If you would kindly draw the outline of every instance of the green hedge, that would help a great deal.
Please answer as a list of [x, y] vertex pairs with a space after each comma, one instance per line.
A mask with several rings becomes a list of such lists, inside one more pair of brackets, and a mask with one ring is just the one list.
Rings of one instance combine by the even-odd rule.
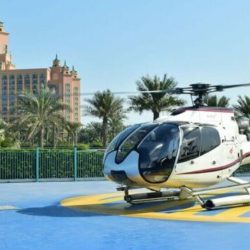
[[[102, 161], [104, 153], [103, 152], [86, 150], [77, 151], [76, 156], [74, 150], [70, 150], [48, 149], [36, 151], [37, 150], [24, 149], [22, 150], [0, 150], [0, 180], [17, 179], [25, 179], [46, 178], [75, 178], [98, 177], [103, 177], [102, 168]], [[76, 164], [74, 163], [76, 158]], [[40, 171], [37, 173], [37, 169]]]
[[0, 153], [0, 179], [26, 179], [35, 178], [35, 168], [33, 167], [35, 164], [35, 155], [33, 151], [29, 150], [25, 150], [21, 151], [17, 150], [1, 150]]
[[[33, 179], [39, 179], [43, 178], [47, 179], [58, 178], [84, 178], [103, 177], [102, 168], [102, 163], [104, 152], [102, 151], [80, 150], [76, 151], [72, 150], [48, 149], [40, 150], [36, 151], [36, 149], [0, 149], [0, 180], [10, 180]], [[235, 172], [235, 175], [240, 174], [250, 174], [250, 164], [242, 166]], [[75, 158], [77, 163], [75, 165]], [[75, 157], [75, 151], [76, 152], [76, 159]], [[36, 159], [38, 154], [38, 160]]]

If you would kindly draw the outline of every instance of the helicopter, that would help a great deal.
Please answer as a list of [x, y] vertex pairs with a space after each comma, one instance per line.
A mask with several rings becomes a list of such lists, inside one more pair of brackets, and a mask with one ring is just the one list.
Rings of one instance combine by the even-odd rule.
[[[103, 162], [103, 172], [106, 178], [119, 184], [117, 191], [124, 191], [124, 201], [133, 204], [140, 204], [145, 202], [190, 199], [194, 199], [204, 208], [209, 210], [218, 207], [250, 204], [250, 183], [232, 175], [239, 167], [250, 163], [250, 142], [246, 134], [249, 124], [249, 120], [237, 120], [233, 108], [215, 107], [209, 107], [204, 103], [204, 99], [209, 93], [221, 91], [231, 88], [250, 86], [250, 83], [230, 85], [212, 85], [204, 83], [194, 83], [188, 87], [176, 88], [165, 93], [170, 94], [188, 94], [195, 97], [193, 105], [176, 109], [170, 115], [159, 118], [152, 122], [137, 124], [128, 127], [116, 136], [106, 149]], [[244, 194], [237, 194], [212, 198], [206, 198], [210, 192], [221, 192], [243, 190]], [[220, 187], [210, 187], [226, 180], [232, 184]], [[130, 193], [130, 190], [141, 188], [151, 190], [146, 192]]]

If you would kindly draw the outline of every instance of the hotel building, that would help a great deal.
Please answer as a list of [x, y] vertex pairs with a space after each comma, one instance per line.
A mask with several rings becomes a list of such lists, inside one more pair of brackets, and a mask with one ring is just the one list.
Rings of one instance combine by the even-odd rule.
[[71, 111], [65, 111], [64, 115], [67, 120], [71, 122], [80, 122], [80, 79], [74, 67], [70, 70], [65, 61], [64, 65], [62, 65], [57, 57], [54, 59], [50, 68], [16, 69], [15, 65], [12, 62], [12, 58], [8, 49], [8, 41], [9, 33], [5, 32], [4, 26], [2, 22], [0, 22], [0, 117], [7, 122], [11, 117], [11, 112], [16, 104], [18, 94], [28, 91], [33, 92], [34, 94], [38, 93], [42, 85], [48, 86], [49, 88], [54, 90], [58, 95], [62, 97], [63, 102], [70, 105]]

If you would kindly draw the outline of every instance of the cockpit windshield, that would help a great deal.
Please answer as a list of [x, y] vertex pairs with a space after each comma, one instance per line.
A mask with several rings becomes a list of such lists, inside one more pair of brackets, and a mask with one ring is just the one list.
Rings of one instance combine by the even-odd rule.
[[139, 166], [141, 175], [149, 182], [156, 183], [162, 182], [166, 181], [169, 177], [174, 167], [179, 147], [180, 140], [179, 131], [179, 127], [175, 124], [165, 123], [160, 125], [148, 134], [147, 136], [139, 146], [138, 151], [140, 156], [139, 161]]
[[123, 161], [126, 157], [141, 141], [149, 132], [157, 126], [159, 125], [157, 124], [145, 124], [140, 127], [127, 138], [121, 145], [118, 150], [116, 157], [116, 162], [119, 163]]
[[141, 175], [147, 182], [156, 183], [165, 182], [169, 177], [175, 165], [180, 143], [180, 135], [179, 124], [171, 123], [147, 123], [133, 126], [128, 128], [119, 134], [110, 144], [106, 152], [106, 157], [111, 151], [116, 151], [115, 162], [117, 164], [121, 164], [129, 155], [133, 150], [139, 153], [139, 170]]
[[106, 151], [106, 154], [110, 153], [112, 151], [117, 150], [120, 145], [125, 139], [128, 136], [141, 126], [141, 124], [136, 124], [132, 126], [130, 126], [125, 129], [114, 138], [109, 145]]

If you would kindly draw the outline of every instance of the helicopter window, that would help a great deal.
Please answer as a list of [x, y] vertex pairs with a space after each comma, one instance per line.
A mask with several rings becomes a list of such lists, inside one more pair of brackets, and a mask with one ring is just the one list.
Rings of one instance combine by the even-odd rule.
[[130, 126], [117, 135], [111, 142], [107, 148], [106, 153], [107, 154], [111, 152], [112, 151], [117, 150], [117, 149], [125, 138], [134, 131], [142, 125], [140, 124], [135, 124], [137, 125]]
[[147, 135], [142, 143], [139, 145], [138, 150], [140, 156], [139, 160], [139, 164], [140, 172], [146, 181], [153, 183], [157, 183], [166, 181], [169, 177], [174, 167], [175, 162], [179, 146], [179, 128], [174, 124], [165, 123], [156, 128]]
[[220, 145], [220, 137], [218, 132], [215, 128], [209, 127], [203, 127], [201, 130], [202, 143], [201, 146], [201, 155], [206, 153], [210, 151]]
[[119, 148], [116, 157], [116, 161], [117, 163], [121, 163], [126, 157], [141, 141], [149, 132], [157, 126], [159, 125], [157, 124], [145, 124], [147, 125], [143, 125], [133, 133], [126, 139], [124, 141]]
[[199, 127], [194, 128], [192, 127], [184, 127], [183, 130], [183, 140], [180, 148], [180, 152], [179, 156], [178, 163], [184, 162], [195, 158], [199, 156], [200, 152], [200, 144], [201, 138], [200, 131]]

